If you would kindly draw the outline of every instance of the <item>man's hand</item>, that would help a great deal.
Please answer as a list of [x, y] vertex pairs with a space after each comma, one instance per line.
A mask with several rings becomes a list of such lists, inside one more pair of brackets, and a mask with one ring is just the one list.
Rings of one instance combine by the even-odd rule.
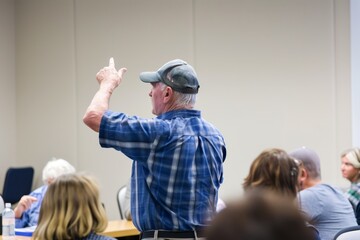
[[21, 218], [23, 212], [30, 208], [31, 204], [38, 200], [37, 199], [37, 198], [27, 195], [22, 196], [22, 197], [14, 210], [15, 214], [15, 218]]
[[111, 93], [121, 82], [122, 81], [123, 75], [127, 70], [126, 68], [120, 68], [118, 72], [115, 67], [114, 59], [111, 57], [109, 61], [109, 66], [103, 68], [96, 74], [96, 78], [98, 82], [101, 86], [106, 86]]
[[120, 68], [118, 72], [115, 68], [114, 58], [110, 58], [109, 62], [109, 66], [102, 68], [96, 75], [97, 80], [100, 85], [99, 89], [93, 98], [83, 118], [84, 123], [89, 127], [98, 133], [103, 113], [109, 108], [109, 104], [110, 98], [114, 89], [122, 82], [123, 74], [128, 70], [125, 68]]

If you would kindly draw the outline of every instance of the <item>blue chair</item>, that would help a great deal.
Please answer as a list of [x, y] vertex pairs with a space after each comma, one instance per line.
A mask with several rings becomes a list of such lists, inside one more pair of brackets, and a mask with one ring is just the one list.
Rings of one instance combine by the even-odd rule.
[[12, 167], [7, 170], [4, 183], [2, 197], [5, 203], [9, 203], [13, 204], [18, 202], [21, 198], [23, 195], [27, 195], [31, 192], [34, 174], [34, 168], [32, 167]]

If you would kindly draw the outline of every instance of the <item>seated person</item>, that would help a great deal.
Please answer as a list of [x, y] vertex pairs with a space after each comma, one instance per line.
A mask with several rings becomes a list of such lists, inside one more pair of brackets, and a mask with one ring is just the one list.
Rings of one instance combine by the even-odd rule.
[[360, 199], [360, 148], [353, 148], [345, 151], [341, 154], [341, 170], [343, 177], [350, 181], [351, 184], [350, 187], [345, 194], [352, 205], [354, 210], [355, 210], [358, 205], [359, 205]]
[[116, 239], [97, 234], [104, 231], [108, 223], [105, 211], [99, 198], [99, 190], [96, 184], [91, 178], [84, 175], [76, 174], [66, 174], [59, 177], [49, 186], [42, 202], [41, 207], [38, 224], [33, 235], [33, 240], [45, 240], [60, 239], [64, 240], [68, 239], [97, 240], [114, 240]]
[[309, 218], [309, 222], [315, 226], [319, 230], [320, 236], [322, 240], [333, 240], [335, 234], [344, 228], [357, 225], [353, 208], [341, 190], [329, 184], [324, 183], [321, 181], [320, 158], [314, 150], [306, 147], [301, 147], [289, 153], [290, 156], [302, 162], [299, 179], [300, 183], [300, 190], [298, 197], [301, 209], [307, 216]]
[[[252, 162], [248, 176], [244, 180], [243, 186], [246, 193], [255, 189], [264, 189], [286, 198], [298, 209], [296, 199], [299, 188], [299, 175], [301, 167], [301, 162], [298, 161], [289, 156], [284, 150], [274, 148], [265, 150]], [[306, 224], [313, 233], [313, 237], [309, 239], [319, 239], [319, 233], [316, 228], [306, 222]]]
[[273, 191], [281, 195], [296, 199], [297, 193], [299, 189], [298, 181], [299, 171], [299, 163], [292, 158], [283, 150], [274, 148], [275, 149], [267, 149], [262, 152], [252, 163], [248, 174], [244, 180], [243, 186], [245, 193], [249, 190], [251, 190], [254, 188], [265, 188], [269, 190]]
[[304, 217], [292, 201], [282, 195], [276, 194], [273, 191], [258, 188], [248, 191], [244, 198], [237, 202], [230, 204], [215, 216], [206, 232], [206, 239], [209, 240], [294, 240], [306, 240], [313, 239], [313, 231], [306, 224]]
[[44, 185], [31, 192], [30, 195], [26, 195], [22, 197], [14, 210], [15, 214], [15, 228], [21, 228], [28, 227], [37, 225], [40, 209], [41, 203], [44, 196], [47, 190], [49, 184], [50, 184], [58, 177], [63, 174], [74, 173], [75, 169], [70, 163], [63, 159], [51, 159], [45, 166], [42, 173], [42, 177]]

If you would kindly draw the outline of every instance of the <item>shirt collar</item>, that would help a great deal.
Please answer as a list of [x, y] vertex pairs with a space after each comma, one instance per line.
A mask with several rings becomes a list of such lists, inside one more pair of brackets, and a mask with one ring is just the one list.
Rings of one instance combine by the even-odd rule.
[[167, 112], [163, 113], [156, 117], [159, 119], [171, 119], [179, 117], [185, 118], [192, 117], [201, 117], [201, 112], [197, 110], [183, 109], [179, 109], [181, 110], [174, 110]]

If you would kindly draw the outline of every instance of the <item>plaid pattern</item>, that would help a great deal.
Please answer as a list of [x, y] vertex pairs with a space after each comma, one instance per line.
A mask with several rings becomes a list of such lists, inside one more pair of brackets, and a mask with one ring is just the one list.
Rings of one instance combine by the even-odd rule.
[[360, 200], [360, 183], [352, 183], [350, 187], [345, 194], [349, 200], [353, 207], [355, 209], [358, 204]]
[[137, 117], [131, 117], [124, 114], [107, 111], [102, 118], [99, 134], [99, 140], [102, 147], [110, 147], [120, 151], [133, 160], [132, 173], [132, 181], [131, 210], [134, 224], [141, 231], [158, 229], [169, 230], [189, 230], [206, 225], [216, 211], [216, 207], [218, 196], [218, 189], [223, 180], [223, 171], [222, 164], [226, 156], [226, 150], [223, 136], [214, 126], [202, 119], [199, 111], [193, 110], [177, 110], [165, 113], [153, 119], [145, 119]]
[[81, 238], [81, 240], [116, 240], [116, 238], [109, 237], [107, 236], [99, 235], [93, 232], [91, 233], [86, 237], [85, 238]]

